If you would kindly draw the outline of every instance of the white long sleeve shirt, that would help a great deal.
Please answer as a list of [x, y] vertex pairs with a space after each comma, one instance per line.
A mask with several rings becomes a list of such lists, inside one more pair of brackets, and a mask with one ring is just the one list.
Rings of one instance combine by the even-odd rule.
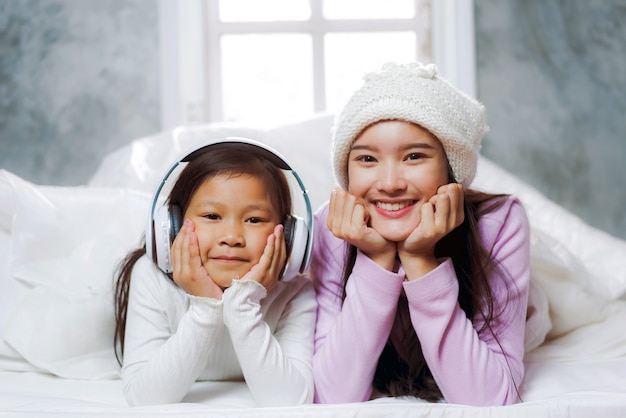
[[253, 397], [259, 406], [273, 406], [294, 405], [311, 402], [313, 398], [312, 356], [316, 305], [313, 288], [309, 279], [300, 276], [288, 282], [280, 282], [268, 293], [257, 281], [237, 280], [224, 292], [222, 300], [190, 296], [162, 273], [145, 255], [137, 261], [132, 274], [127, 315], [122, 373], [126, 398], [131, 405], [174, 403], [182, 400], [196, 380], [228, 381], [245, 379]]

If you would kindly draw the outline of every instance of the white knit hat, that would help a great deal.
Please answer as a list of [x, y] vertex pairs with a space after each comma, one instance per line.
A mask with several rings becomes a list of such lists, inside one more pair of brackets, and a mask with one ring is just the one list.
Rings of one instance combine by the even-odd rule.
[[460, 183], [466, 188], [472, 181], [475, 175], [481, 139], [488, 129], [484, 115], [484, 106], [453, 86], [445, 80], [437, 76], [437, 68], [434, 64], [425, 65], [414, 63], [403, 65], [387, 62], [380, 71], [369, 73], [364, 76], [364, 83], [351, 97], [340, 115], [336, 118], [333, 130], [332, 161], [337, 182], [344, 190], [348, 188], [347, 168], [349, 152], [357, 136], [367, 127], [377, 122], [385, 120], [400, 120], [414, 123], [428, 130], [441, 141], [456, 181]]

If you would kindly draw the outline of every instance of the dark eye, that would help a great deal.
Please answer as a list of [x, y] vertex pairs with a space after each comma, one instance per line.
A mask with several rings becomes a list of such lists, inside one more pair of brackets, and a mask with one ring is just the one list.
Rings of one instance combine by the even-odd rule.
[[369, 155], [361, 155], [356, 158], [357, 161], [365, 162], [367, 163], [371, 162], [375, 162], [376, 160], [375, 158]]
[[204, 215], [205, 218], [211, 220], [219, 220], [220, 218], [220, 216], [214, 213], [211, 213]]
[[248, 223], [255, 224], [263, 222], [263, 219], [258, 217], [252, 217], [247, 220]]
[[411, 153], [405, 158], [408, 160], [418, 160], [424, 157], [424, 154], [418, 153]]

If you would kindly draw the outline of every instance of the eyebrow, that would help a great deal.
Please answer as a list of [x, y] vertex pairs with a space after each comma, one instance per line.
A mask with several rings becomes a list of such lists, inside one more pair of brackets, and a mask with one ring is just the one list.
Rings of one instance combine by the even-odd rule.
[[[254, 204], [249, 205], [245, 206], [245, 210], [249, 211], [254, 210], [272, 212], [276, 211], [272, 205]], [[203, 208], [207, 206], [215, 206], [219, 208], [225, 206], [229, 206], [222, 202], [214, 200], [210, 198], [208, 198], [198, 202], [197, 206]]]
[[[399, 150], [403, 151], [406, 151], [414, 149], [435, 149], [435, 147], [429, 144], [419, 142], [421, 143], [412, 143], [404, 146]], [[366, 145], [361, 145], [355, 144], [351, 147], [350, 151], [357, 150], [370, 150], [374, 148]]]

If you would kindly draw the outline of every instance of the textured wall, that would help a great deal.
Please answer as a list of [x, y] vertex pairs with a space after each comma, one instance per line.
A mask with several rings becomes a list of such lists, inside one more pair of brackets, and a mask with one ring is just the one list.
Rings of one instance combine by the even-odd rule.
[[99, 0], [95, 1], [73, 0], [0, 0], [0, 166], [36, 183], [67, 185], [81, 184], [95, 171], [102, 156], [134, 138], [154, 133], [160, 128], [158, 30], [158, 2], [154, 0]]
[[[483, 152], [589, 223], [626, 239], [626, 165], [623, 161], [626, 151], [626, 0], [587, 1], [583, 0], [475, 0], [476, 24], [478, 95], [487, 107], [491, 131], [486, 137]], [[0, 0], [0, 166], [36, 183], [67, 185], [81, 184], [96, 168], [102, 156], [132, 139], [160, 130], [158, 23], [158, 2], [154, 0]]]
[[584, 219], [588, 223], [626, 239], [626, 45], [626, 0], [607, 0], [599, 1], [577, 0], [550, 1], [538, 0], [475, 0], [477, 53], [478, 95], [486, 106], [491, 130], [485, 140], [483, 153], [527, 181], [549, 197]]

